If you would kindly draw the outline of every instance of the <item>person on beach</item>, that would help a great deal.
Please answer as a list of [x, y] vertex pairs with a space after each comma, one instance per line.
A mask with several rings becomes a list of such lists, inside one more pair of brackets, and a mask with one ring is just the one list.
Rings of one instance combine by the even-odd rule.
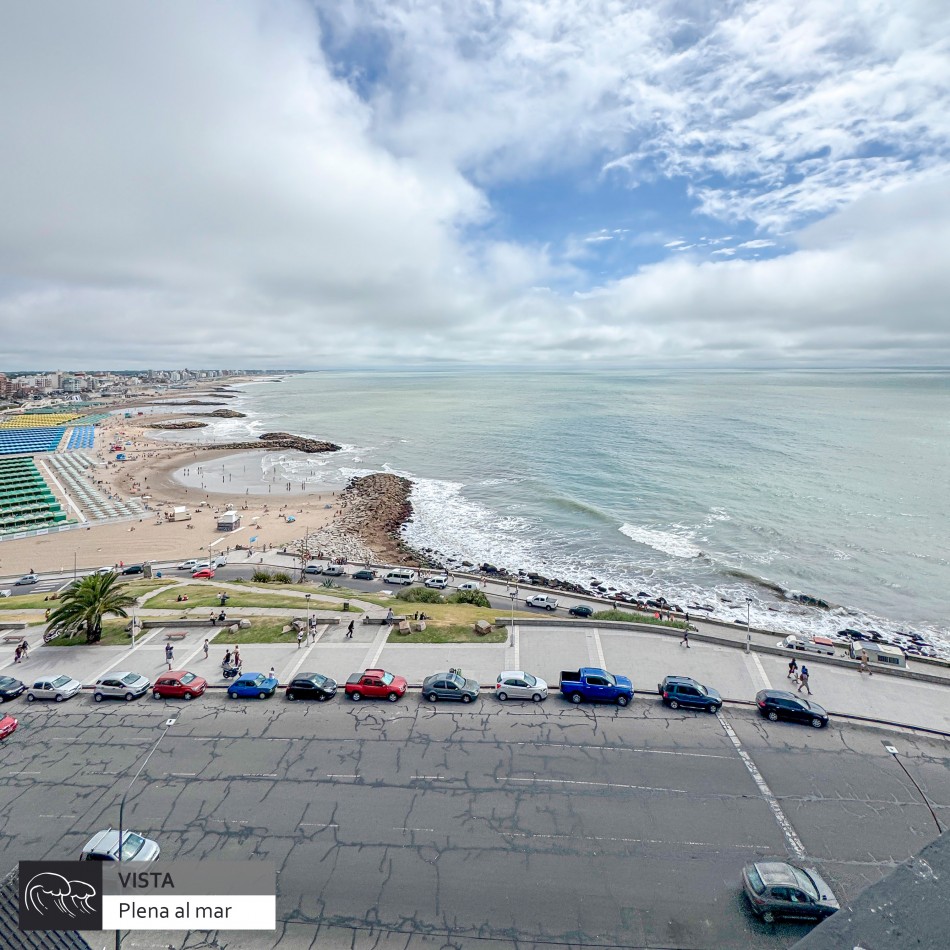
[[803, 665], [799, 675], [799, 683], [798, 692], [801, 692], [803, 688], [807, 689], [808, 696], [812, 694], [809, 683], [809, 673], [807, 667]]
[[684, 630], [683, 637], [681, 641], [681, 645], [691, 649], [689, 641], [689, 632], [688, 628]]
[[788, 668], [787, 679], [791, 679], [793, 682], [797, 682], [798, 678], [798, 666], [794, 656], [790, 662]]
[[353, 637], [354, 627], [354, 622], [352, 619], [348, 624], [346, 636], [345, 638], [350, 639]]

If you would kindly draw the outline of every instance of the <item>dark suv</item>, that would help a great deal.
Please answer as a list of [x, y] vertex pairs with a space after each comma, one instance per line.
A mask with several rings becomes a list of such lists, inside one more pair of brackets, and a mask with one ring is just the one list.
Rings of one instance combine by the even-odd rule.
[[829, 717], [826, 711], [817, 704], [790, 692], [781, 690], [761, 690], [756, 695], [756, 703], [761, 714], [772, 721], [784, 719], [808, 724], [815, 728], [822, 728], [828, 724]]
[[688, 677], [682, 676], [667, 676], [658, 686], [658, 692], [662, 698], [663, 703], [674, 709], [681, 707], [702, 709], [710, 713], [716, 713], [722, 705], [722, 700], [718, 691], [712, 688], [707, 687]]

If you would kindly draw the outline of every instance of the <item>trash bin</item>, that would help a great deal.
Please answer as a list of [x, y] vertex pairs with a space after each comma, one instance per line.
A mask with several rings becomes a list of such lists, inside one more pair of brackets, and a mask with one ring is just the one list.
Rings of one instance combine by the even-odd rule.
[[348, 601], [344, 601], [342, 606], [342, 610], [345, 611], [349, 611], [349, 603]]

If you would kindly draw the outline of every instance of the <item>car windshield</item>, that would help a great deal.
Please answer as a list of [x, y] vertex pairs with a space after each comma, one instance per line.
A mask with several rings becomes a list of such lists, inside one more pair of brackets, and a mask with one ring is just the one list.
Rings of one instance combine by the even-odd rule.
[[394, 678], [393, 674], [387, 672], [381, 677], [383, 685], [389, 686], [393, 682]]
[[65, 685], [70, 682], [70, 678], [66, 675], [62, 675], [53, 680], [51, 685], [58, 688]]
[[694, 685], [701, 695], [708, 695], [708, 691], [706, 687], [698, 683]]
[[525, 674], [524, 679], [528, 686], [532, 687], [536, 686], [537, 682], [536, 678], [529, 674]]
[[259, 675], [252, 680], [248, 681], [256, 686], [260, 686], [264, 682], [265, 678], [264, 674], [257, 674]]
[[818, 900], [819, 896], [818, 892], [813, 881], [805, 872], [792, 866], [792, 870], [798, 885], [806, 894], [814, 900]]
[[604, 678], [608, 685], [615, 686], [617, 685], [616, 677], [609, 673], [605, 672], [604, 674]]
[[142, 848], [145, 842], [145, 838], [133, 833], [129, 833], [125, 839], [122, 848], [122, 861], [133, 860]]
[[132, 685], [138, 682], [139, 678], [139, 674], [129, 673], [122, 678], [121, 682], [126, 685]]
[[460, 687], [464, 686], [465, 682], [463, 678], [458, 675], [454, 673], [450, 673], [446, 678], [448, 684], [453, 685]]
[[185, 685], [189, 684], [196, 679], [196, 674], [186, 673], [180, 678], [180, 682]]
[[315, 674], [310, 677], [310, 682], [317, 686], [323, 686], [326, 682], [326, 677], [319, 674]]
[[749, 881], [753, 889], [757, 894], [761, 894], [764, 890], [764, 884], [756, 868], [753, 866], [749, 868], [747, 873]]
[[5, 677], [0, 677], [0, 688], [6, 688], [13, 685], [14, 681], [12, 678], [3, 676]]

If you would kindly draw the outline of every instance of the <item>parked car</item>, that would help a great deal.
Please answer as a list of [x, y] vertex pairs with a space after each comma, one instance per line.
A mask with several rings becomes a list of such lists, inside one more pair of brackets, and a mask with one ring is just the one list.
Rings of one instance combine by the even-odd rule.
[[8, 715], [3, 715], [0, 719], [0, 740], [3, 740], [12, 735], [18, 726], [18, 720], [12, 716]]
[[422, 694], [428, 701], [433, 702], [440, 700], [456, 700], [465, 703], [469, 703], [478, 697], [479, 685], [476, 680], [464, 678], [457, 673], [450, 671], [433, 674], [425, 678], [422, 688]]
[[144, 573], [144, 564], [135, 564], [126, 566], [121, 572], [122, 575], [135, 575]]
[[122, 699], [129, 701], [141, 697], [151, 688], [151, 683], [145, 676], [132, 672], [119, 672], [108, 674], [97, 681], [94, 687], [94, 698], [97, 703], [106, 698]]
[[215, 575], [215, 570], [209, 566], [201, 568], [192, 573], [192, 579], [212, 579]]
[[374, 580], [377, 576], [377, 571], [370, 569], [360, 569], [352, 574], [353, 579], [368, 580]]
[[74, 696], [82, 690], [82, 684], [66, 675], [58, 675], [37, 680], [27, 693], [27, 699], [30, 703], [38, 699], [54, 700], [58, 703]]
[[0, 589], [0, 598], [7, 598], [11, 596], [11, 591], [8, 589]]
[[467, 582], [460, 583], [457, 588], [459, 592], [466, 591], [481, 591], [481, 586], [479, 582], [471, 581], [465, 581]]
[[369, 669], [360, 674], [354, 674], [349, 677], [345, 686], [345, 692], [354, 701], [358, 701], [364, 698], [384, 698], [393, 703], [404, 695], [408, 685], [406, 679], [381, 669]]
[[207, 687], [207, 681], [202, 677], [188, 671], [173, 671], [159, 675], [152, 689], [152, 694], [154, 699], [169, 698], [179, 698], [190, 700], [204, 693]]
[[37, 583], [39, 578], [36, 574], [30, 573], [22, 577], [15, 582], [15, 586], [19, 586], [32, 585]]
[[497, 677], [495, 694], [499, 701], [505, 701], [509, 699], [529, 699], [535, 702], [540, 702], [548, 696], [548, 685], [544, 680], [522, 671], [503, 671]]
[[12, 677], [0, 675], [0, 702], [5, 702], [13, 699], [20, 695], [25, 691], [26, 687], [25, 683]]
[[560, 689], [563, 695], [573, 703], [578, 704], [583, 700], [595, 702], [611, 702], [623, 707], [629, 704], [635, 694], [631, 680], [625, 676], [615, 675], [598, 668], [581, 668], [580, 670], [560, 671]]
[[433, 576], [426, 579], [424, 583], [425, 587], [433, 589], [445, 589], [448, 584], [448, 578], [445, 576]]
[[228, 697], [232, 699], [243, 698], [253, 698], [266, 699], [273, 695], [278, 685], [278, 679], [256, 672], [249, 672], [242, 675], [227, 688]]
[[306, 574], [313, 575], [317, 575], [321, 574], [323, 569], [321, 564], [310, 564], [305, 567], [304, 572]]
[[742, 873], [744, 891], [753, 912], [766, 923], [771, 923], [780, 917], [798, 919], [823, 919], [837, 912], [840, 906], [830, 887], [813, 867], [806, 869], [782, 862], [757, 862], [744, 867]]
[[333, 698], [337, 691], [338, 685], [336, 681], [319, 673], [311, 672], [303, 672], [296, 675], [286, 687], [286, 696], [288, 700], [305, 700], [310, 699], [321, 701]]
[[772, 721], [784, 719], [808, 724], [815, 728], [822, 728], [828, 724], [829, 716], [823, 707], [805, 698], [787, 691], [779, 690], [761, 690], [756, 695], [756, 703], [761, 714]]
[[662, 698], [662, 702], [674, 710], [680, 707], [703, 709], [710, 713], [717, 713], [722, 704], [721, 696], [717, 690], [703, 685], [691, 678], [682, 676], [667, 676], [658, 686], [658, 692]]
[[589, 617], [593, 615], [594, 611], [590, 606], [582, 604], [572, 606], [569, 610], [569, 614], [578, 617]]
[[551, 595], [537, 594], [526, 598], [525, 602], [527, 606], [541, 608], [553, 611], [557, 609], [558, 603], [557, 599]]
[[200, 563], [198, 559], [188, 559], [177, 565], [177, 570], [189, 570], [194, 571]]
[[337, 564], [328, 564], [323, 569], [323, 575], [328, 576], [345, 577], [346, 575], [344, 566]]
[[835, 644], [830, 638], [818, 636], [810, 639], [791, 634], [787, 636], [777, 644], [778, 648], [835, 656]]
[[[81, 853], [80, 860], [87, 861], [119, 861], [119, 832], [110, 828], [99, 832], [86, 844]], [[154, 841], [131, 831], [125, 831], [122, 835], [122, 862], [131, 861], [149, 862], [157, 859], [160, 854], [159, 845]]]

